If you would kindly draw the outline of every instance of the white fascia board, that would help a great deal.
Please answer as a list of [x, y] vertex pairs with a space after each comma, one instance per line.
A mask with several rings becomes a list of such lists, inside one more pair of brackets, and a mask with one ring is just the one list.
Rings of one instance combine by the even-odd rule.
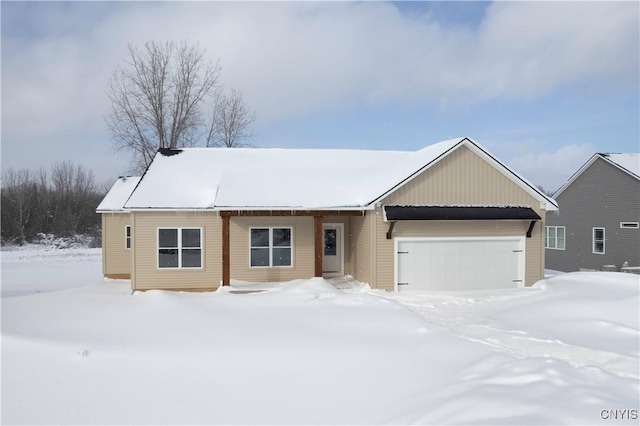
[[547, 211], [554, 211], [558, 210], [558, 206], [556, 202], [541, 192], [530, 183], [493, 157], [481, 148], [472, 140], [466, 137], [459, 142], [405, 179], [405, 180], [389, 190], [372, 202], [371, 204], [375, 204], [392, 193], [399, 189], [436, 164], [443, 158], [453, 152], [461, 146], [466, 146], [472, 151], [484, 159], [497, 170], [510, 180], [523, 189], [534, 198], [541, 202], [541, 208]]
[[633, 173], [608, 158], [600, 153], [596, 153], [568, 179], [566, 183], [561, 186], [553, 195], [554, 198], [559, 196], [561, 194], [576, 180], [594, 163], [599, 159], [601, 159], [612, 166], [633, 177], [640, 180], [640, 178]]
[[547, 196], [539, 190], [531, 183], [521, 176], [513, 171], [491, 155], [471, 140], [467, 138], [463, 142], [468, 148], [485, 160], [497, 170], [506, 177], [521, 188], [530, 195], [541, 203], [541, 208], [547, 211], [554, 211], [558, 210], [557, 202], [551, 197]]
[[358, 211], [375, 210], [374, 206], [370, 205], [368, 206], [359, 206], [355, 207], [351, 206], [342, 207], [338, 206], [334, 207], [289, 207], [285, 206], [263, 207], [256, 207], [244, 206], [240, 207], [232, 206], [217, 206], [212, 210], [219, 211], [291, 211], [293, 212], [300, 211]]
[[206, 211], [212, 212], [216, 210], [208, 208], [129, 208], [128, 210], [131, 212], [208, 212]]
[[374, 210], [374, 206], [350, 207], [324, 207], [320, 208], [312, 207], [284, 207], [280, 206], [268, 207], [249, 207], [245, 206], [241, 207], [226, 207], [218, 206], [214, 208], [152, 208], [129, 208], [128, 211], [123, 211], [123, 213], [131, 211], [140, 212], [144, 211], [147, 212], [151, 211], [162, 212], [178, 212], [182, 211], [189, 212], [209, 212], [232, 211], [293, 211], [308, 211], [312, 210], [323, 211], [335, 211], [339, 210], [346, 211], [357, 211]]
[[96, 213], [101, 214], [125, 214], [130, 213], [130, 210], [126, 210], [122, 209], [123, 210], [96, 210]]
[[640, 177], [636, 175], [632, 172], [609, 158], [605, 155], [596, 154], [598, 155], [598, 156], [604, 160], [605, 160], [610, 164], [614, 166], [620, 170], [639, 180], [640, 180]]
[[594, 154], [591, 158], [576, 171], [553, 195], [554, 198], [558, 197], [568, 187], [587, 169], [599, 158], [603, 158], [598, 154]]
[[431, 161], [424, 165], [414, 172], [406, 177], [404, 180], [397, 184], [366, 205], [369, 206], [374, 206], [378, 203], [383, 199], [404, 186], [410, 182], [422, 173], [430, 168], [434, 165], [441, 159], [445, 157], [459, 147], [467, 138], [463, 138], [457, 143], [439, 156], [435, 158]]

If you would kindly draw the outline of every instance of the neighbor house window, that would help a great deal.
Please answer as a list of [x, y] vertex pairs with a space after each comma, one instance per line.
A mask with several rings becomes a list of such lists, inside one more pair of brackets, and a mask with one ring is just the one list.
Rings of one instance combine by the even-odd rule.
[[288, 267], [292, 266], [292, 228], [267, 227], [263, 228], [250, 228], [250, 267]]
[[127, 225], [126, 227], [125, 225], [125, 249], [129, 250], [130, 248], [131, 250], [131, 226]]
[[605, 228], [596, 227], [598, 228], [593, 228], [593, 254], [605, 254]]
[[202, 240], [201, 236], [202, 232], [202, 228], [158, 228], [158, 268], [202, 268]]
[[545, 229], [545, 248], [561, 250], [565, 250], [565, 238], [566, 232], [564, 226], [546, 226]]
[[640, 223], [638, 222], [620, 222], [620, 228], [629, 229], [639, 229], [640, 227]]

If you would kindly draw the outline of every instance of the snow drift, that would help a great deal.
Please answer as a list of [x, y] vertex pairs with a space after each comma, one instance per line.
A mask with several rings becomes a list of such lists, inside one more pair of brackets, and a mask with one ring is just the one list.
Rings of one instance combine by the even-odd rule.
[[[130, 294], [128, 282], [112, 281], [47, 293], [2, 299], [2, 422], [6, 424], [559, 424], [612, 423], [607, 414], [620, 413], [616, 424], [637, 424], [639, 389], [638, 277], [619, 273], [562, 274], [527, 289], [457, 293], [390, 294], [355, 283], [351, 289], [339, 290], [329, 281], [317, 279], [281, 283], [264, 292], [237, 294], [227, 287], [212, 293], [182, 293], [159, 291]], [[73, 282], [76, 261], [69, 257], [66, 270], [60, 273]], [[34, 262], [23, 259], [25, 269]]]

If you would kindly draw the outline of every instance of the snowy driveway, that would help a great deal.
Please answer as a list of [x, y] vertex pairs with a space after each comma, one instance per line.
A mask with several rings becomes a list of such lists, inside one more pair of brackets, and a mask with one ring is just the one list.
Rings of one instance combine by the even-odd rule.
[[[530, 357], [541, 357], [566, 361], [577, 367], [595, 367], [619, 376], [638, 379], [638, 318], [633, 319], [640, 305], [633, 306], [633, 290], [621, 295], [615, 288], [599, 297], [599, 303], [580, 304], [570, 307], [576, 298], [576, 293], [565, 288], [573, 283], [582, 287], [583, 291], [590, 286], [596, 292], [603, 274], [592, 274], [571, 274], [550, 280], [554, 295], [542, 290], [550, 284], [541, 284], [529, 289], [470, 293], [463, 295], [457, 293], [405, 294], [381, 294], [381, 296], [396, 300], [422, 316], [431, 324], [440, 327], [461, 338], [488, 345], [520, 359]], [[632, 286], [637, 277], [612, 274], [611, 278], [626, 278]], [[616, 302], [619, 298], [626, 299], [623, 303]], [[616, 304], [626, 305], [614, 310]]]

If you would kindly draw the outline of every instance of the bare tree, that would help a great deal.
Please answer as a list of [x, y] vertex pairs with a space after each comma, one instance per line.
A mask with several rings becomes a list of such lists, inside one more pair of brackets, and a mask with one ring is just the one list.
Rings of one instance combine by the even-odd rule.
[[33, 219], [33, 209], [36, 198], [35, 193], [36, 188], [34, 180], [30, 171], [26, 169], [15, 170], [9, 169], [4, 174], [2, 181], [2, 217], [3, 227], [7, 227], [11, 229], [15, 238], [13, 241], [21, 245], [25, 243], [27, 239], [27, 229]]
[[52, 167], [51, 180], [55, 201], [53, 209], [54, 222], [53, 229], [56, 234], [67, 235], [72, 235], [83, 229], [95, 214], [94, 210], [99, 200], [95, 195], [99, 193], [95, 183], [95, 179], [92, 171], [67, 161], [55, 163]]
[[0, 229], [0, 241], [4, 244], [21, 244], [38, 239], [40, 233], [61, 236], [72, 236], [78, 233], [92, 236], [99, 245], [101, 216], [94, 211], [96, 207], [107, 192], [107, 188], [101, 188], [97, 185], [92, 171], [67, 161], [53, 164], [50, 174], [42, 168], [34, 172], [26, 169], [16, 170], [10, 169], [3, 171], [0, 195], [0, 218], [2, 225]]
[[203, 121], [201, 115], [201, 107], [204, 98], [214, 90], [220, 71], [219, 65], [205, 60], [204, 51], [197, 46], [181, 43], [148, 41], [142, 49], [129, 45], [129, 57], [124, 66], [119, 66], [113, 74], [108, 91], [108, 95], [111, 101], [111, 111], [106, 120], [117, 150], [125, 150], [133, 153], [133, 171], [142, 172], [150, 163], [158, 148], [174, 148], [193, 145], [197, 141]]
[[211, 122], [207, 138], [207, 146], [235, 147], [248, 146], [248, 140], [252, 137], [251, 130], [251, 126], [256, 119], [256, 115], [254, 111], [250, 110], [244, 102], [242, 92], [231, 88], [231, 92], [228, 96], [220, 90], [214, 100], [214, 107], [211, 116]]

